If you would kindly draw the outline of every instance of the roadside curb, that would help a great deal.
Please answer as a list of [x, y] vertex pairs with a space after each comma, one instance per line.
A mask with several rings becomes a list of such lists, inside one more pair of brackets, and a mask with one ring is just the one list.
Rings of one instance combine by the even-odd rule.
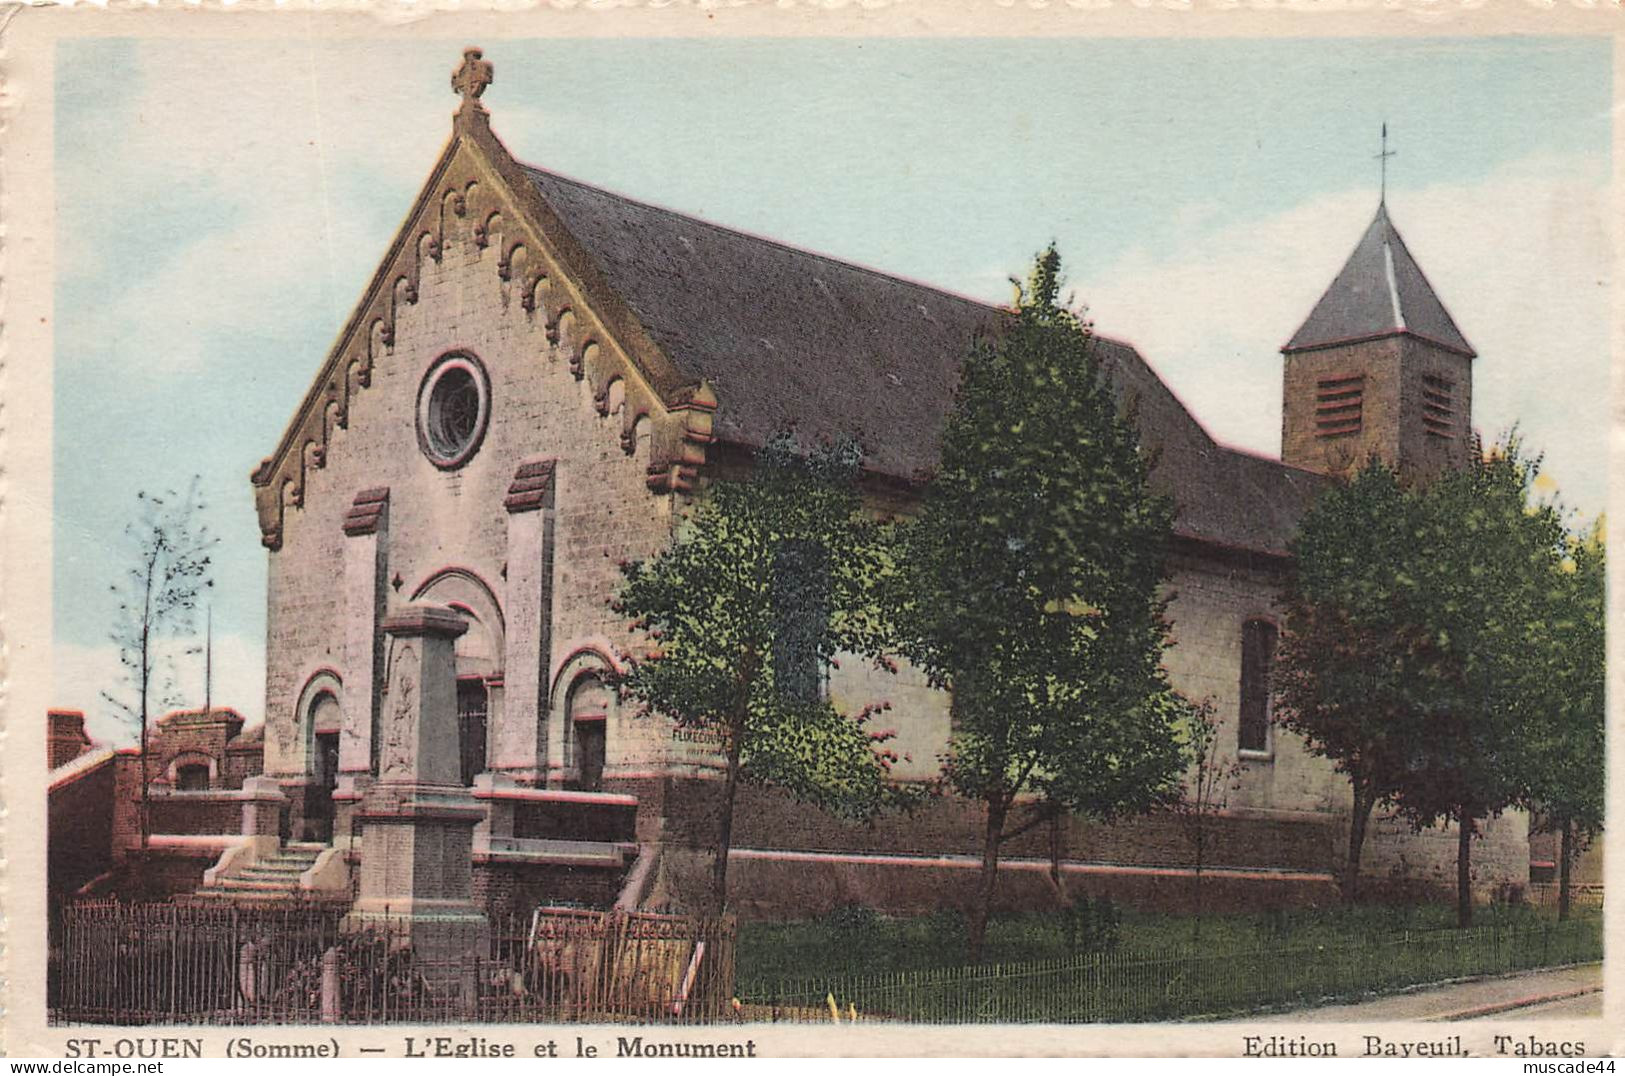
[[1426, 1018], [1427, 1022], [1451, 1021], [1473, 1019], [1537, 1005], [1580, 997], [1601, 992], [1601, 985], [1594, 985], [1569, 990], [1528, 996], [1523, 998], [1493, 1003]]

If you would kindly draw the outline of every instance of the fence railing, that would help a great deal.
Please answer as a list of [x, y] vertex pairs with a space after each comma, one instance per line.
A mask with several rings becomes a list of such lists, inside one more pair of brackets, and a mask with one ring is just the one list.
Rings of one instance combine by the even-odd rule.
[[[1604, 886], [1600, 883], [1575, 883], [1571, 888], [1570, 900], [1572, 908], [1576, 911], [1600, 909], [1604, 902]], [[1560, 885], [1555, 882], [1545, 883], [1532, 883], [1527, 887], [1526, 896], [1530, 904], [1540, 908], [1549, 909], [1558, 908], [1560, 901]]]
[[919, 1023], [1130, 1022], [1216, 1017], [1354, 998], [1418, 984], [1601, 959], [1603, 926], [1597, 915], [1533, 926], [1407, 932], [1342, 946], [1285, 946], [1239, 951], [1112, 952], [1017, 964], [954, 967], [890, 974], [807, 979], [744, 993], [735, 1006], [735, 925], [732, 920], [558, 909], [481, 925], [422, 929], [399, 917], [347, 923], [339, 909], [307, 906], [259, 908], [104, 903], [65, 908], [57, 941], [51, 948], [48, 1004], [55, 1023], [156, 1024], [578, 1022], [711, 1022], [728, 1019], [816, 1022], [857, 1019]]
[[1418, 984], [1601, 959], [1601, 919], [1589, 917], [1567, 922], [1520, 928], [1495, 927], [1403, 933], [1357, 945], [1294, 947], [1219, 953], [1184, 951], [1092, 954], [1030, 963], [957, 967], [877, 975], [808, 979], [750, 992], [744, 999], [744, 1019], [798, 1022], [870, 1020], [918, 1023], [1139, 1022], [1216, 1017], [1350, 999]]
[[155, 1024], [565, 1022], [706, 1022], [732, 1011], [735, 928], [733, 920], [553, 908], [493, 923], [427, 924], [387, 915], [357, 923], [331, 907], [254, 908], [175, 904], [125, 905], [81, 904], [63, 910], [59, 944], [51, 948], [48, 1004], [55, 1023]]

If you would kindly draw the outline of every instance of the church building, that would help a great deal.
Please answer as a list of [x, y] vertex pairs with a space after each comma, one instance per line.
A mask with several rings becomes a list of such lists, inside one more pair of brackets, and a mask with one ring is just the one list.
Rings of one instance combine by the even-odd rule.
[[[455, 759], [440, 760], [478, 809], [471, 840], [475, 899], [494, 912], [551, 901], [684, 908], [703, 887], [723, 762], [713, 742], [619, 702], [609, 683], [635, 639], [611, 606], [623, 563], [664, 549], [688, 502], [714, 474], [737, 474], [772, 435], [791, 428], [806, 445], [850, 434], [865, 450], [865, 494], [880, 511], [907, 513], [932, 465], [962, 359], [975, 333], [997, 331], [997, 308], [637, 201], [511, 158], [480, 101], [493, 73], [476, 49], [453, 78], [462, 99], [451, 138], [273, 452], [252, 476], [268, 571], [265, 774], [286, 796], [280, 841], [322, 854], [321, 884], [340, 888], [384, 850], [364, 840], [367, 793], [394, 765], [397, 725], [414, 685], [397, 671], [432, 617], [402, 629], [402, 612], [433, 605], [453, 616]], [[1268, 679], [1289, 537], [1317, 490], [1373, 453], [1404, 468], [1441, 468], [1470, 450], [1473, 352], [1381, 206], [1347, 262], [1284, 349], [1282, 459], [1264, 458], [1217, 444], [1130, 344], [1097, 338], [1100, 360], [1158, 459], [1152, 481], [1176, 502], [1169, 670], [1175, 688], [1216, 705], [1226, 752], [1244, 767], [1204, 874], [1209, 899], [1233, 907], [1332, 901], [1351, 797], [1347, 781], [1271, 721]], [[867, 825], [843, 823], [767, 790], [744, 788], [735, 818], [730, 901], [742, 914], [803, 917], [847, 902], [906, 912], [971, 900], [981, 836], [977, 807], [948, 797]], [[1173, 820], [1155, 815], [1108, 825], [1068, 818], [1009, 842], [1000, 899], [1011, 904], [1052, 904], [1061, 889], [1178, 905], [1191, 856]], [[826, 691], [845, 710], [889, 701], [900, 781], [935, 778], [949, 733], [948, 700], [905, 666], [895, 677], [850, 665], [831, 672]], [[1455, 836], [1374, 819], [1365, 865], [1373, 878], [1408, 887], [1453, 887]], [[1490, 822], [1472, 857], [1480, 895], [1528, 880], [1527, 822], [1512, 812]]]

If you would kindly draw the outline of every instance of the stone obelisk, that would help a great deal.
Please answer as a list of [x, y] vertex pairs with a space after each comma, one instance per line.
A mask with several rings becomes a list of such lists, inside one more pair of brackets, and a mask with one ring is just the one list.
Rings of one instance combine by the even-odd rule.
[[454, 652], [454, 640], [466, 630], [466, 621], [449, 608], [412, 603], [383, 618], [381, 629], [390, 637], [387, 691], [381, 710], [378, 779], [367, 791], [357, 814], [363, 825], [359, 896], [345, 921], [349, 928], [380, 927], [395, 932], [420, 960], [454, 962], [483, 947], [488, 921], [472, 898], [472, 835], [484, 812], [461, 783]]

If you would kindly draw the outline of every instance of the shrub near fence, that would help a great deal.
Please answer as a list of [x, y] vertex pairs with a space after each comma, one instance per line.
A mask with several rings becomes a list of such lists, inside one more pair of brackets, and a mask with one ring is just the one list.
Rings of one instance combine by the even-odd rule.
[[359, 929], [344, 929], [342, 909], [308, 906], [245, 908], [177, 904], [121, 905], [108, 903], [75, 905], [63, 911], [60, 944], [51, 951], [48, 1002], [54, 1023], [157, 1024], [565, 1022], [700, 1022], [716, 1020], [732, 1009], [735, 923], [731, 920], [551, 909], [465, 931], [436, 948], [441, 955], [428, 960], [404, 944], [403, 922], [386, 918]]
[[860, 1018], [918, 1023], [1119, 1023], [1218, 1017], [1353, 998], [1431, 982], [1598, 960], [1602, 951], [1602, 920], [1590, 917], [1557, 924], [1416, 932], [1344, 947], [1288, 947], [1216, 954], [1187, 951], [1098, 954], [1027, 963], [934, 969], [905, 973], [792, 982], [745, 999], [750, 1016], [798, 1022], [828, 1022], [831, 998], [844, 1020], [854, 1008]]

